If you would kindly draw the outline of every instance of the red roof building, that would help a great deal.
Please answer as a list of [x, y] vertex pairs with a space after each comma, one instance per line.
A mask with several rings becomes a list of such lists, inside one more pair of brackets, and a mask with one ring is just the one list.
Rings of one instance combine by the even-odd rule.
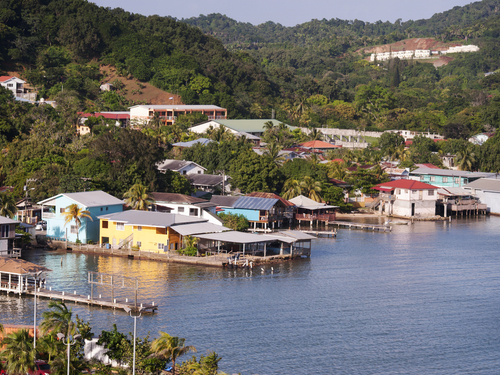
[[317, 149], [331, 149], [339, 148], [343, 147], [339, 145], [334, 145], [323, 141], [315, 140], [314, 141], [310, 141], [300, 144], [300, 146], [305, 147]]

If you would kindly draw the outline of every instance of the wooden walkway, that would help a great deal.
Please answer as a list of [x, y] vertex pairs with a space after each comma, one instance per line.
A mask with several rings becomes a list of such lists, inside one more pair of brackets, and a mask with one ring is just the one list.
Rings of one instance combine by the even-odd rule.
[[[69, 301], [76, 303], [98, 306], [109, 308], [126, 310], [127, 309], [134, 309], [135, 307], [134, 299], [129, 300], [105, 298], [95, 298], [91, 299], [89, 295], [79, 295], [74, 293], [72, 294], [65, 293], [43, 288], [39, 288], [36, 293], [37, 297], [59, 300], [64, 302]], [[137, 305], [138, 309], [142, 307], [144, 313], [153, 313], [159, 308], [154, 302], [150, 304], [142, 303], [138, 301]], [[30, 288], [25, 294], [34, 295], [34, 289]]]
[[294, 229], [303, 233], [304, 233], [315, 236], [316, 237], [320, 237], [335, 238], [337, 234], [336, 230], [328, 230], [330, 231], [322, 230], [308, 230]]
[[384, 225], [368, 224], [340, 221], [333, 221], [328, 223], [330, 224], [328, 225], [336, 225], [340, 228], [341, 227], [351, 229], [357, 229], [368, 230], [384, 232], [391, 232], [393, 227]]

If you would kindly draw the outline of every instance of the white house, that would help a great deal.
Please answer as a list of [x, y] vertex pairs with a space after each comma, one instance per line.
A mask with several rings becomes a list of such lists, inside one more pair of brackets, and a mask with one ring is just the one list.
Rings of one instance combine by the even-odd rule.
[[470, 191], [472, 195], [473, 195], [480, 199], [481, 202], [487, 205], [488, 211], [492, 214], [500, 215], [500, 179], [490, 178], [481, 178], [467, 184], [463, 188]]
[[186, 216], [202, 218], [213, 224], [219, 225], [223, 224], [216, 214], [216, 204], [210, 202], [206, 200], [182, 194], [155, 192], [150, 194], [155, 201], [155, 207], [156, 211], [177, 214]]
[[23, 94], [24, 92], [24, 85], [26, 82], [19, 78], [12, 76], [1, 76], [0, 79], [0, 85], [6, 88], [12, 92], [15, 97], [19, 96], [19, 94]]
[[157, 164], [157, 168], [161, 173], [165, 173], [168, 169], [180, 173], [181, 175], [202, 174], [207, 170], [203, 167], [194, 162], [190, 161], [169, 159], [167, 159]]
[[438, 197], [437, 193], [438, 187], [417, 181], [405, 179], [401, 179], [379, 184], [372, 188], [381, 192], [379, 196], [380, 201], [379, 212], [382, 213], [384, 212], [388, 215], [392, 215], [408, 217], [431, 217], [436, 215], [436, 202]]
[[131, 123], [138, 124], [147, 124], [154, 115], [157, 114], [164, 125], [169, 125], [174, 124], [178, 116], [193, 113], [200, 113], [206, 115], [209, 120], [226, 119], [227, 117], [227, 109], [212, 105], [136, 105], [128, 108], [130, 109], [130, 117]]

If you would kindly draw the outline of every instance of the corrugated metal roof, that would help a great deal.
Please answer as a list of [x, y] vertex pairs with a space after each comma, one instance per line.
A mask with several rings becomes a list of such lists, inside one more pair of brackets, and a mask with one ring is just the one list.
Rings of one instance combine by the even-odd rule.
[[21, 259], [17, 259], [4, 257], [0, 257], [0, 272], [23, 275], [25, 274], [38, 272], [42, 271], [46, 272], [51, 270], [45, 267], [41, 266], [35, 264]]
[[464, 186], [464, 188], [475, 189], [477, 189], [485, 191], [491, 191], [500, 192], [500, 179], [485, 178], [481, 178], [468, 184]]
[[439, 195], [452, 196], [469, 196], [471, 195], [471, 191], [460, 187], [440, 187], [437, 191]]
[[279, 235], [284, 235], [297, 239], [297, 240], [314, 239], [315, 237], [306, 233], [299, 231], [290, 230], [286, 231], [275, 233]]
[[474, 172], [454, 170], [449, 170], [429, 168], [419, 168], [409, 173], [412, 175], [423, 175], [421, 174], [430, 175], [437, 175], [455, 177], [477, 178], [481, 178], [494, 177], [496, 173], [480, 172]]
[[205, 138], [200, 138], [195, 140], [186, 142], [179, 142], [172, 144], [172, 146], [179, 147], [184, 147], [188, 148], [193, 146], [199, 143], [203, 145], [205, 145], [211, 142], [213, 142], [212, 140]]
[[240, 197], [231, 196], [227, 196], [213, 195], [211, 198], [211, 202], [221, 207], [233, 207], [235, 203]]
[[150, 226], [155, 227], [168, 227], [180, 224], [201, 223], [209, 221], [201, 218], [187, 216], [183, 215], [158, 212], [131, 210], [105, 215], [98, 216], [99, 219], [105, 219], [113, 221], [122, 222], [128, 225]]
[[18, 221], [16, 221], [6, 217], [2, 216], [0, 216], [0, 224], [12, 224], [16, 223], [16, 224], [20, 222]]
[[201, 234], [195, 235], [195, 237], [203, 239], [225, 242], [245, 244], [250, 243], [268, 242], [279, 241], [290, 243], [297, 240], [283, 236], [263, 235], [259, 235], [251, 233], [244, 232], [230, 231], [227, 232], [216, 233], [206, 234]]
[[190, 196], [182, 194], [176, 193], [154, 192], [150, 194], [153, 199], [157, 202], [171, 203], [186, 204], [194, 204], [208, 202], [208, 201], [203, 199]]
[[293, 207], [295, 205], [294, 204], [283, 198], [273, 193], [261, 192], [253, 192], [249, 194], [247, 194], [247, 196], [252, 197], [266, 198], [270, 198], [279, 199], [285, 206], [289, 207]]
[[92, 207], [106, 206], [124, 204], [124, 201], [117, 198], [109, 194], [102, 191], [90, 191], [86, 192], [68, 193], [63, 193], [44, 200], [37, 203], [40, 204], [44, 204], [61, 196], [65, 196], [69, 198], [87, 208]]
[[244, 196], [239, 198], [232, 207], [235, 208], [244, 209], [265, 210], [269, 210], [280, 200], [273, 198], [274, 199], [268, 198], [264, 198]]
[[223, 226], [210, 223], [206, 222], [207, 223], [202, 223], [184, 224], [172, 226], [171, 229], [184, 236], [197, 234], [218, 233], [227, 231], [231, 231], [231, 229]]
[[191, 184], [197, 185], [212, 186], [220, 184], [222, 184], [223, 180], [223, 176], [218, 175], [202, 174], [192, 174], [184, 176], [187, 177]]
[[[234, 130], [238, 132], [259, 133], [263, 133], [265, 130], [264, 124], [269, 121], [273, 123], [274, 126], [278, 126], [281, 122], [277, 120], [269, 119], [241, 119], [237, 120], [216, 120], [216, 122]], [[285, 124], [287, 128], [291, 130], [295, 129], [295, 127]]]

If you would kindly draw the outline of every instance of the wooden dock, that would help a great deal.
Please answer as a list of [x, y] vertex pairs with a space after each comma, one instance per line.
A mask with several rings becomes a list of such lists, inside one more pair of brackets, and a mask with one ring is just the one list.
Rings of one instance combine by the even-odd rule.
[[[64, 301], [70, 301], [76, 304], [84, 304], [109, 308], [126, 310], [127, 309], [135, 309], [135, 300], [125, 299], [126, 300], [121, 299], [101, 298], [93, 298], [89, 295], [79, 295], [74, 292], [73, 294], [55, 291], [44, 288], [38, 288], [36, 293], [37, 297]], [[153, 313], [158, 309], [158, 305], [153, 302], [150, 304], [137, 302], [137, 308], [142, 308], [144, 313]], [[25, 294], [34, 295], [34, 288], [29, 288]]]
[[392, 230], [392, 226], [381, 225], [373, 224], [367, 224], [351, 222], [341, 221], [333, 221], [328, 223], [330, 224], [328, 225], [336, 225], [340, 228], [341, 227], [351, 229], [356, 229], [367, 230], [383, 232], [391, 232]]
[[319, 238], [322, 237], [330, 238], [335, 238], [337, 234], [336, 230], [328, 230], [330, 231], [322, 230], [302, 230], [296, 229], [303, 233], [305, 233]]

